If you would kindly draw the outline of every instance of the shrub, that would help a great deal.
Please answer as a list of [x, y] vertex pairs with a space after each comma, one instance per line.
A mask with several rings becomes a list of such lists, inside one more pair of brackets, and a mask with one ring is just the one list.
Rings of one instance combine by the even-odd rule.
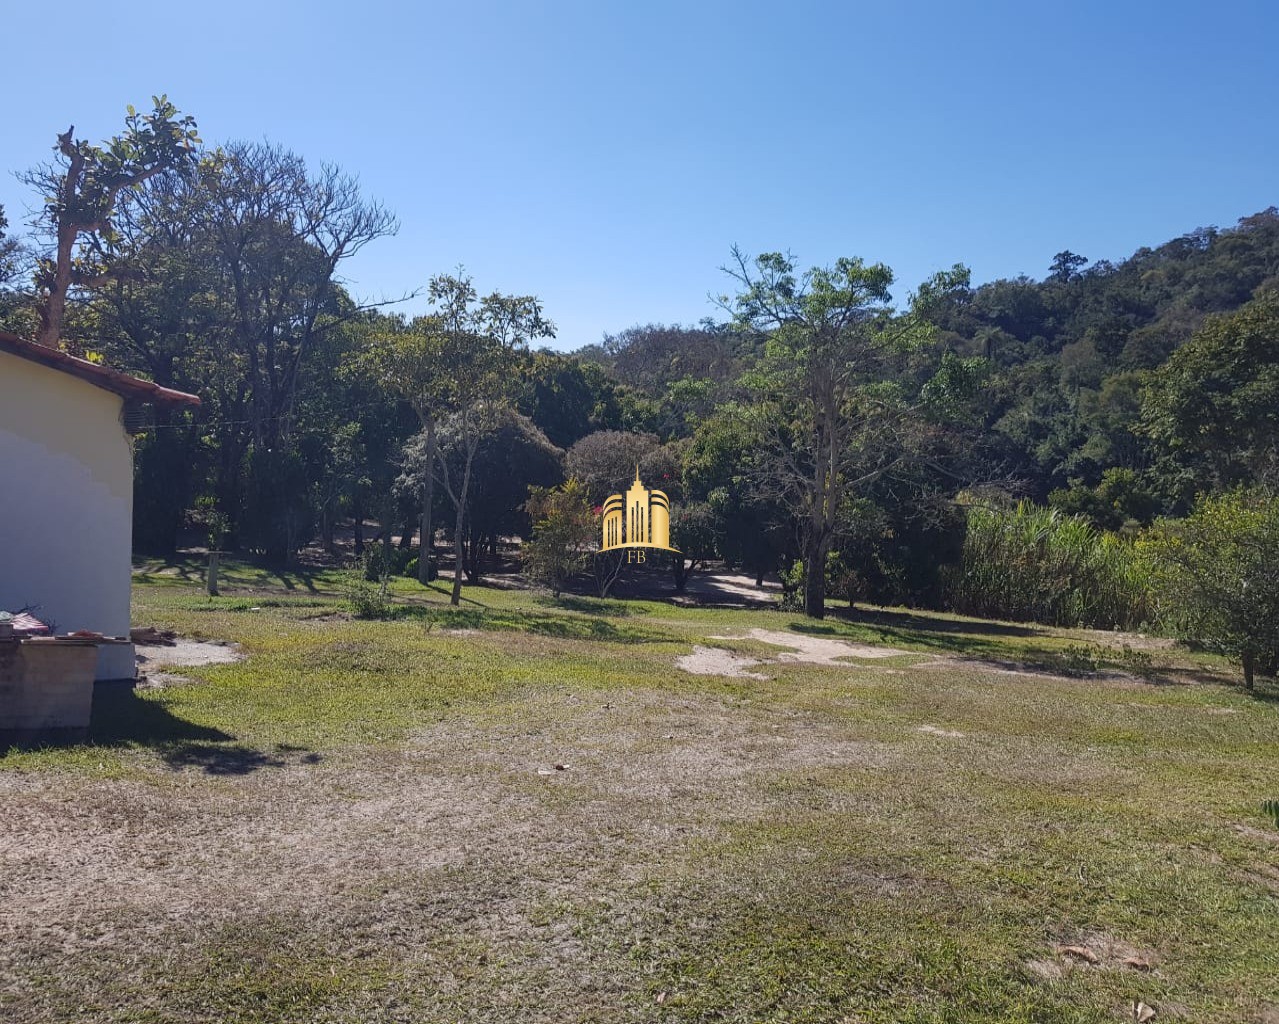
[[806, 572], [803, 560], [796, 560], [789, 568], [781, 571], [779, 575], [782, 585], [782, 595], [779, 602], [779, 607], [782, 611], [803, 612], [805, 607], [804, 602], [804, 596]]
[[549, 585], [557, 599], [569, 577], [585, 567], [590, 557], [590, 547], [597, 538], [598, 520], [589, 502], [586, 486], [574, 477], [559, 488], [530, 487], [525, 508], [533, 521], [533, 536], [523, 545], [522, 555], [526, 572], [533, 579]]
[[393, 546], [388, 550], [384, 544], [379, 543], [370, 546], [361, 560], [361, 565], [366, 581], [375, 582], [386, 576], [401, 576], [408, 575], [408, 566], [412, 563], [415, 569], [418, 557], [417, 548], [401, 549]]
[[355, 568], [347, 573], [343, 588], [346, 599], [353, 615], [358, 618], [369, 619], [385, 619], [391, 615], [392, 600], [389, 594], [389, 573], [376, 568], [376, 560], [370, 555], [365, 556]]
[[1082, 518], [1024, 502], [1012, 507], [973, 506], [969, 509], [960, 565], [946, 569], [944, 580], [946, 602], [953, 610], [981, 616], [1056, 625], [1137, 628], [1151, 619], [1150, 568], [1138, 546], [1122, 537], [1098, 531]]
[[1143, 544], [1150, 552], [1159, 586], [1161, 620], [1174, 634], [1241, 661], [1246, 686], [1251, 689], [1256, 669], [1272, 673], [1279, 662], [1279, 498], [1265, 490], [1237, 490], [1226, 494], [1201, 498], [1186, 521], [1160, 521]]

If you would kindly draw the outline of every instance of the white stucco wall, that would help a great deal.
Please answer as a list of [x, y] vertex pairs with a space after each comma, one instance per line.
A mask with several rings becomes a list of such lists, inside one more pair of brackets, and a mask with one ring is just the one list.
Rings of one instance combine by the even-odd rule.
[[[62, 633], [85, 629], [113, 636], [127, 636], [130, 628], [131, 536], [133, 470], [131, 443], [120, 419], [124, 399], [67, 374], [0, 351], [0, 610], [39, 606], [35, 614]], [[98, 679], [127, 678], [134, 674], [134, 651], [129, 645], [99, 648]]]

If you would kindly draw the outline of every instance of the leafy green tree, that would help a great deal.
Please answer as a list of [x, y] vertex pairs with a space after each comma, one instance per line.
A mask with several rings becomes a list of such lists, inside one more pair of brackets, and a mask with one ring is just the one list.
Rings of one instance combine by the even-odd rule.
[[1054, 280], [1064, 283], [1069, 281], [1089, 262], [1087, 258], [1066, 250], [1055, 255], [1050, 268], [1050, 275]]
[[57, 347], [61, 338], [69, 291], [74, 287], [86, 288], [104, 284], [121, 270], [113, 252], [116, 237], [112, 221], [120, 196], [139, 187], [143, 182], [170, 169], [187, 170], [194, 164], [199, 139], [194, 118], [183, 116], [165, 96], [153, 97], [153, 112], [144, 115], [129, 106], [123, 132], [101, 147], [74, 138], [74, 125], [56, 139], [57, 162], [30, 171], [22, 178], [45, 198], [41, 221], [50, 240], [50, 253], [39, 260], [36, 277], [40, 323], [37, 340], [48, 347]]
[[[139, 447], [139, 472], [163, 498], [138, 503], [154, 526], [138, 532], [162, 547], [170, 545], [184, 499], [207, 488], [194, 475], [207, 474], [221, 507], [236, 515], [236, 537], [278, 563], [291, 556], [317, 518], [314, 487], [325, 463], [297, 427], [305, 421], [308, 430], [338, 429], [356, 418], [332, 416], [338, 357], [350, 339], [335, 345], [332, 339], [370, 315], [344, 291], [337, 278], [343, 261], [370, 241], [394, 230], [394, 220], [378, 204], [364, 201], [354, 180], [329, 165], [312, 174], [296, 155], [272, 146], [235, 144], [203, 155], [186, 173], [157, 173], [136, 186], [113, 218], [112, 265], [129, 270], [86, 287], [97, 335], [113, 362], [163, 383], [199, 393], [205, 403], [192, 419], [161, 417]], [[322, 363], [330, 374], [312, 373]]]
[[759, 490], [762, 437], [759, 422], [735, 403], [722, 405], [715, 414], [701, 423], [683, 451], [683, 490], [686, 500], [703, 501], [714, 515], [717, 553], [729, 564], [743, 566], [755, 575], [757, 585], [762, 585], [764, 576], [778, 567], [786, 541], [788, 516], [783, 506]]
[[680, 552], [671, 556], [676, 593], [684, 593], [690, 575], [715, 556], [717, 537], [717, 517], [709, 505], [703, 502], [686, 502], [677, 503], [671, 511], [670, 532], [672, 546]]
[[616, 387], [599, 365], [580, 361], [573, 357], [547, 351], [540, 351], [528, 355], [522, 360], [517, 408], [537, 425], [556, 446], [567, 448], [593, 431], [617, 426], [620, 414], [615, 393]]
[[13, 282], [17, 280], [21, 272], [21, 243], [8, 235], [9, 224], [3, 206], [0, 206], [0, 290], [9, 288]]
[[585, 485], [575, 478], [556, 488], [530, 487], [525, 509], [532, 521], [532, 536], [523, 544], [522, 555], [526, 571], [530, 577], [551, 587], [554, 597], [558, 599], [567, 581], [589, 563], [593, 545], [598, 541], [599, 519], [591, 505]]
[[[480, 582], [486, 552], [490, 557], [496, 554], [499, 538], [504, 535], [527, 534], [527, 520], [522, 508], [531, 488], [552, 486], [563, 479], [563, 451], [552, 444], [530, 419], [509, 408], [500, 408], [485, 426], [475, 454], [471, 485], [470, 510], [467, 515], [463, 549], [465, 574], [470, 583]], [[465, 452], [460, 449], [452, 420], [446, 420], [441, 431], [438, 458], [447, 463], [454, 479], [462, 475]], [[418, 455], [414, 461], [419, 470], [424, 463], [420, 434], [416, 440]]]
[[450, 395], [450, 382], [447, 375], [448, 339], [438, 318], [422, 317], [406, 327], [393, 322], [390, 330], [380, 335], [367, 352], [365, 365], [386, 390], [404, 401], [411, 407], [421, 427], [422, 470], [416, 478], [420, 485], [420, 522], [421, 552], [418, 565], [418, 580], [424, 585], [432, 579], [435, 530], [433, 519], [435, 496], [435, 463], [438, 456], [439, 418], [447, 412]]
[[1049, 496], [1049, 504], [1065, 513], [1085, 517], [1095, 525], [1108, 530], [1118, 530], [1128, 524], [1148, 524], [1159, 511], [1158, 499], [1140, 475], [1132, 470], [1113, 467], [1104, 471], [1101, 482], [1094, 488], [1080, 485], [1069, 489], [1054, 490]]
[[1165, 457], [1165, 472], [1183, 496], [1189, 491], [1206, 488], [1221, 489], [1254, 482], [1279, 484], [1279, 336], [1279, 294], [1264, 295], [1229, 315], [1210, 318], [1188, 343], [1181, 347], [1152, 375], [1143, 396], [1143, 428]]
[[432, 330], [440, 340], [440, 361], [448, 387], [447, 404], [450, 415], [449, 427], [461, 467], [453, 471], [448, 460], [437, 460], [444, 489], [455, 511], [454, 542], [455, 565], [451, 604], [460, 605], [464, 562], [464, 538], [476, 455], [483, 440], [513, 396], [517, 358], [531, 340], [554, 336], [554, 325], [544, 317], [540, 301], [532, 296], [516, 296], [493, 293], [480, 299], [469, 277], [440, 275], [430, 283], [430, 298], [435, 307]]
[[[900, 386], [902, 359], [934, 338], [934, 331], [921, 315], [894, 316], [889, 305], [890, 268], [849, 257], [798, 275], [792, 259], [779, 253], [764, 254], [751, 263], [734, 249], [734, 265], [726, 270], [741, 288], [735, 299], [723, 298], [741, 329], [768, 335], [765, 356], [747, 378], [755, 399], [750, 409], [763, 440], [763, 486], [779, 500], [796, 508], [804, 564], [824, 567], [846, 498], [916, 456], [921, 417], [931, 401]], [[825, 615], [825, 573], [812, 571], [805, 576], [804, 612], [815, 619]], [[968, 273], [959, 267], [937, 278], [924, 292], [931, 303], [949, 289], [967, 287]], [[963, 363], [943, 368], [955, 384], [939, 384], [936, 405], [969, 373]]]
[[1272, 492], [1253, 489], [1200, 498], [1190, 516], [1184, 521], [1164, 521], [1146, 543], [1153, 555], [1163, 616], [1178, 634], [1241, 661], [1246, 688], [1252, 689], [1259, 665], [1272, 673], [1279, 662], [1279, 500]]

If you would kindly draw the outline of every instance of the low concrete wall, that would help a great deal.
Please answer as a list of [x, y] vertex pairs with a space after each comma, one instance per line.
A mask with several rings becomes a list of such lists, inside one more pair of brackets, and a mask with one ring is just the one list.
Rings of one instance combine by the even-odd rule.
[[0, 641], [0, 738], [25, 739], [50, 733], [60, 735], [81, 734], [87, 731], [90, 721], [95, 670], [98, 662], [97, 648], [91, 644], [61, 640], [28, 640], [24, 641]]

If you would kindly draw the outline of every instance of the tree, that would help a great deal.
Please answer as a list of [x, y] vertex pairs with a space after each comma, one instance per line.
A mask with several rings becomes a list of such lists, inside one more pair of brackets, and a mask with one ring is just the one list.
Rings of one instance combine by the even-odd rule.
[[284, 562], [301, 536], [295, 487], [302, 475], [293, 430], [297, 417], [297, 398], [306, 367], [322, 335], [362, 315], [364, 310], [345, 293], [336, 279], [340, 265], [371, 241], [396, 231], [396, 219], [379, 204], [362, 199], [355, 179], [326, 164], [313, 177], [302, 158], [277, 147], [261, 144], [236, 144], [206, 157], [200, 164], [193, 212], [200, 216], [201, 235], [208, 246], [213, 287], [220, 303], [214, 314], [220, 330], [217, 343], [238, 372], [226, 382], [228, 406], [241, 412], [232, 418], [245, 424], [228, 441], [226, 454], [231, 466], [247, 465], [246, 537], [273, 562]]
[[703, 502], [681, 502], [672, 509], [670, 527], [671, 545], [679, 550], [671, 556], [676, 593], [684, 593], [690, 575], [714, 557], [717, 537], [717, 518], [709, 505]]
[[168, 386], [198, 392], [205, 403], [194, 417], [171, 417], [162, 412], [138, 446], [139, 491], [139, 538], [149, 546], [171, 549], [189, 493], [210, 490], [235, 521], [235, 539], [282, 563], [309, 537], [308, 526], [325, 520], [318, 480], [334, 463], [308, 435], [339, 430], [357, 417], [336, 415], [346, 384], [336, 375], [346, 351], [361, 344], [372, 311], [348, 295], [337, 278], [343, 261], [370, 241], [395, 229], [394, 220], [379, 205], [362, 200], [355, 181], [329, 165], [314, 173], [295, 155], [271, 145], [233, 144], [205, 155], [183, 174], [172, 169], [146, 179], [120, 204], [112, 221], [114, 274], [87, 287], [83, 316], [92, 318], [95, 335], [111, 362]]
[[558, 599], [567, 581], [589, 563], [592, 547], [597, 541], [599, 521], [589, 502], [585, 485], [577, 479], [571, 479], [561, 486], [554, 488], [530, 487], [528, 499], [524, 506], [533, 523], [531, 538], [525, 541], [522, 553], [527, 573], [531, 578], [545, 583], [552, 588], [553, 596]]
[[426, 317], [415, 320], [407, 329], [396, 329], [382, 335], [369, 351], [367, 364], [376, 378], [393, 394], [409, 404], [421, 425], [421, 472], [416, 478], [420, 483], [420, 525], [421, 547], [418, 568], [418, 579], [424, 586], [432, 577], [435, 529], [433, 519], [435, 474], [434, 467], [438, 452], [439, 420], [448, 403], [450, 383], [446, 368], [447, 338], [438, 319]]
[[1220, 489], [1257, 482], [1279, 485], [1279, 310], [1279, 294], [1260, 297], [1231, 314], [1208, 319], [1198, 332], [1152, 374], [1142, 396], [1142, 431], [1155, 442], [1164, 458], [1163, 474], [1181, 493], [1206, 488]]
[[1272, 673], [1279, 662], [1279, 498], [1265, 490], [1237, 490], [1217, 496], [1201, 498], [1186, 521], [1162, 521], [1147, 544], [1155, 557], [1157, 592], [1164, 606], [1162, 615], [1178, 634], [1241, 661], [1246, 688], [1252, 689], [1258, 665]]
[[1067, 249], [1055, 255], [1050, 268], [1050, 278], [1063, 283], [1072, 279], [1082, 267], [1089, 262], [1087, 258], [1074, 253]]
[[9, 224], [3, 206], [0, 206], [0, 289], [6, 289], [19, 277], [21, 270], [20, 260], [21, 250], [21, 245], [19, 241], [7, 235]]
[[522, 360], [517, 408], [537, 425], [555, 445], [567, 448], [594, 430], [615, 426], [620, 414], [614, 392], [616, 388], [600, 366], [554, 352], [540, 351], [527, 356]]
[[620, 431], [606, 430], [592, 433], [581, 439], [569, 448], [565, 462], [567, 474], [582, 481], [593, 504], [598, 506], [611, 494], [623, 489], [632, 478], [636, 468], [648, 455], [660, 447], [659, 439], [655, 435]]
[[[495, 556], [500, 535], [527, 534], [527, 520], [523, 508], [532, 486], [548, 487], [561, 481], [563, 454], [528, 418], [509, 408], [500, 408], [483, 429], [475, 455], [463, 548], [465, 576], [472, 584], [480, 581], [485, 553]], [[446, 462], [454, 478], [461, 477], [465, 455], [451, 419], [446, 419], [441, 429], [437, 459]], [[420, 482], [427, 463], [425, 437], [421, 433], [409, 443], [413, 454], [405, 469], [412, 468], [415, 493], [421, 493]]]
[[[725, 269], [741, 288], [736, 298], [720, 300], [733, 312], [739, 328], [767, 335], [766, 355], [746, 377], [755, 400], [749, 408], [763, 445], [759, 482], [765, 492], [798, 511], [802, 561], [809, 566], [824, 566], [847, 497], [911, 458], [929, 396], [913, 396], [900, 383], [902, 357], [931, 339], [933, 329], [918, 315], [893, 316], [889, 304], [892, 273], [886, 266], [848, 257], [798, 275], [792, 258], [778, 253], [761, 254], [752, 264], [734, 248], [733, 265]], [[825, 614], [825, 573], [812, 571], [805, 576], [804, 611], [819, 619]], [[933, 303], [949, 288], [967, 288], [968, 271], [958, 267], [937, 277], [922, 293]], [[939, 405], [950, 390], [962, 392], [970, 366], [965, 360], [942, 364], [947, 376], [939, 391]]]
[[729, 565], [740, 565], [755, 576], [757, 586], [762, 586], [765, 575], [778, 568], [787, 533], [787, 511], [759, 490], [764, 439], [758, 421], [738, 405], [730, 403], [720, 407], [714, 415], [703, 421], [685, 447], [682, 472], [685, 501], [705, 501], [715, 518], [716, 551]]
[[448, 388], [447, 401], [451, 416], [449, 426], [461, 465], [459, 473], [450, 469], [449, 461], [437, 460], [445, 490], [455, 510], [454, 545], [455, 565], [451, 604], [460, 605], [464, 559], [464, 528], [469, 505], [475, 456], [486, 433], [495, 423], [513, 388], [516, 357], [535, 338], [554, 337], [554, 325], [544, 317], [540, 301], [532, 296], [513, 296], [493, 293], [480, 299], [469, 276], [439, 275], [430, 282], [429, 297], [438, 310], [432, 316], [432, 331], [440, 342], [440, 362]]
[[[49, 347], [59, 346], [69, 291], [74, 287], [90, 287], [104, 283], [121, 271], [114, 250], [116, 238], [112, 220], [120, 196], [139, 187], [143, 182], [170, 169], [182, 172], [193, 166], [199, 141], [194, 118], [182, 116], [166, 96], [153, 97], [153, 112], [142, 115], [129, 105], [124, 132], [101, 147], [74, 138], [74, 125], [56, 139], [57, 162], [29, 171], [22, 179], [41, 193], [46, 203], [40, 220], [51, 239], [50, 254], [39, 258], [36, 276], [40, 325], [36, 340]], [[88, 245], [80, 246], [81, 236], [87, 236]]]

